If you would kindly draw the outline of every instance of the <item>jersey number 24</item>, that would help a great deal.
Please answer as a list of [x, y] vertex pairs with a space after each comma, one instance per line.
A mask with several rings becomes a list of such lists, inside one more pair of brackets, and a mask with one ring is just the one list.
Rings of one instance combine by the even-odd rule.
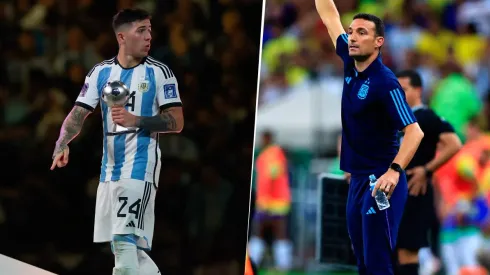
[[[140, 208], [141, 203], [141, 199], [138, 199], [138, 200], [129, 206], [128, 213], [130, 214], [134, 214], [136, 219], [138, 219]], [[119, 197], [119, 202], [123, 202], [122, 203], [117, 213], [117, 217], [126, 217], [126, 214], [121, 212], [125, 211], [125, 208], [128, 203], [128, 197]]]

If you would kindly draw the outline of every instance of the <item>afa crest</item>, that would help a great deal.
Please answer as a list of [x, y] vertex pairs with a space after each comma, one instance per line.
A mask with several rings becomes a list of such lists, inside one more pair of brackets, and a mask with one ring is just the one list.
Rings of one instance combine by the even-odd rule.
[[139, 92], [143, 93], [148, 91], [149, 89], [149, 81], [143, 81], [139, 83], [137, 88]]
[[369, 88], [369, 86], [365, 84], [362, 84], [362, 85], [359, 90], [357, 94], [357, 97], [362, 100], [366, 98], [368, 94]]

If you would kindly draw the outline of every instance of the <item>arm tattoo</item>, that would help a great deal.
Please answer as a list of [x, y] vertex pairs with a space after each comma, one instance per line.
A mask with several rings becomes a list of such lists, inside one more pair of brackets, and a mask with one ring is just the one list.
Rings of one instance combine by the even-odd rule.
[[156, 116], [150, 117], [137, 117], [137, 127], [153, 132], [174, 132], [178, 130], [177, 121], [170, 111], [164, 111]]
[[59, 139], [57, 140], [56, 145], [54, 152], [53, 157], [62, 152], [67, 148], [69, 142], [71, 142], [80, 132], [82, 128], [85, 119], [91, 112], [83, 107], [75, 106], [68, 115], [64, 121], [61, 129]]

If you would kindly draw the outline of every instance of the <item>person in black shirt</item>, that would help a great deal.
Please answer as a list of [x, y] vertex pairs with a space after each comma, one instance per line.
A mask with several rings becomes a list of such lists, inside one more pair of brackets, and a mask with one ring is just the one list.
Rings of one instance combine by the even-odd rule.
[[433, 220], [436, 219], [433, 188], [431, 182], [432, 173], [458, 152], [462, 145], [452, 126], [433, 111], [422, 104], [421, 94], [422, 90], [422, 81], [420, 76], [416, 71], [408, 70], [397, 73], [397, 78], [405, 93], [408, 102], [424, 134], [423, 138], [413, 158], [407, 167], [407, 177], [409, 193], [400, 227], [397, 243], [398, 258], [399, 264], [396, 275], [418, 274], [418, 249], [428, 246], [428, 233]]

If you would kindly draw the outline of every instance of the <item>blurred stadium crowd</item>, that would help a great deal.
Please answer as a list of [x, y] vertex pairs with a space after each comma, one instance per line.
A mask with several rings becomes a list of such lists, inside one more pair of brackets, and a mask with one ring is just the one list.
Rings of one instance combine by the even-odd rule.
[[[463, 268], [476, 262], [478, 252], [482, 247], [484, 252], [480, 256], [484, 265], [490, 263], [490, 252], [485, 252], [487, 245], [483, 245], [489, 231], [488, 218], [490, 164], [488, 154], [490, 150], [489, 136], [485, 133], [489, 130], [490, 111], [490, 0], [340, 0], [335, 1], [341, 15], [343, 24], [347, 28], [355, 14], [360, 12], [376, 14], [386, 23], [386, 35], [382, 53], [383, 62], [395, 72], [406, 69], [415, 69], [421, 74], [424, 84], [423, 101], [442, 117], [452, 124], [465, 145], [462, 151], [436, 175], [434, 184], [439, 186], [438, 206], [442, 226], [441, 235], [442, 260], [448, 272]], [[340, 96], [343, 83], [343, 71], [341, 59], [337, 56], [326, 29], [317, 14], [314, 1], [290, 0], [268, 0], [266, 6], [261, 73], [261, 84], [259, 94], [260, 112], [288, 99], [292, 95], [306, 94], [314, 86], [324, 87], [333, 98]], [[322, 116], [338, 116], [337, 110], [321, 109]], [[341, 174], [336, 160], [328, 168], [329, 172]], [[281, 144], [287, 149], [289, 144]], [[279, 133], [282, 129], [273, 129]], [[314, 158], [306, 159], [311, 162]]]
[[3, 160], [0, 186], [0, 252], [59, 274], [110, 274], [113, 264], [113, 257], [108, 245], [92, 244], [94, 206], [101, 161], [102, 130], [98, 108], [86, 121], [81, 134], [70, 144], [71, 156], [67, 167], [53, 172], [49, 170], [52, 152], [63, 119], [70, 110], [83, 84], [86, 73], [96, 64], [117, 54], [117, 45], [111, 26], [112, 16], [121, 8], [140, 7], [152, 12], [153, 38], [151, 55], [169, 66], [178, 78], [185, 115], [185, 130], [179, 135], [161, 135], [160, 142], [163, 158], [162, 171], [156, 201], [156, 219], [154, 245], [151, 255], [164, 274], [243, 274], [251, 165], [256, 98], [256, 84], [262, 2], [255, 0], [218, 1], [210, 0], [103, 0], [0, 0], [0, 7], [0, 132], [0, 154]]

